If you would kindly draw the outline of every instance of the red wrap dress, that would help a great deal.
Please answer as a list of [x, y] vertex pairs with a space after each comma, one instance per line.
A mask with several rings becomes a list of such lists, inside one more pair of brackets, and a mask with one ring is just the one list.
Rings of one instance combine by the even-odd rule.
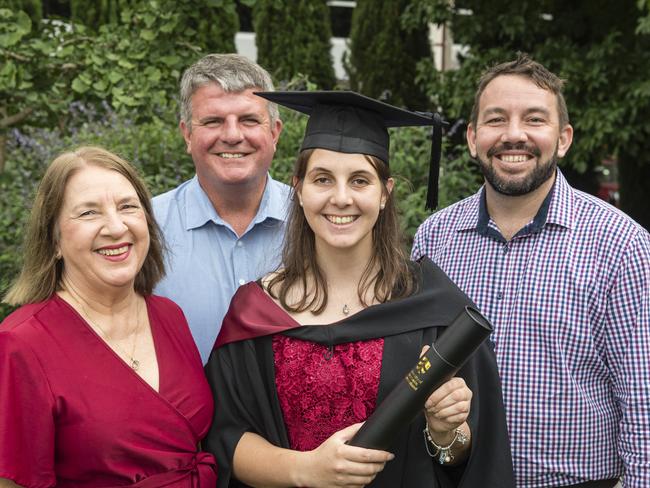
[[207, 432], [213, 413], [213, 400], [203, 372], [202, 364], [181, 309], [168, 299], [149, 295], [146, 300], [159, 369], [159, 391], [155, 390], [131, 369], [91, 328], [67, 302], [55, 295], [44, 302], [25, 306], [10, 315], [0, 326], [0, 478], [9, 478], [20, 485], [31, 488], [60, 487], [213, 487], [216, 483], [216, 464], [212, 454], [197, 452], [198, 443]]

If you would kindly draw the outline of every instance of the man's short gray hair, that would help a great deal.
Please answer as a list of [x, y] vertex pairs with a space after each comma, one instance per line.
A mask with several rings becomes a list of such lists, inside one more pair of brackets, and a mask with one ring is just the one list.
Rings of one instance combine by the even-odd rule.
[[[256, 89], [260, 91], [274, 91], [273, 83], [270, 75], [265, 69], [243, 56], [236, 54], [210, 54], [202, 58], [185, 70], [180, 83], [180, 118], [191, 130], [192, 111], [191, 98], [195, 91], [202, 86], [212, 83], [216, 83], [227, 93], [237, 93], [249, 89]], [[268, 111], [272, 124], [279, 118], [279, 112], [276, 104], [268, 102]]]

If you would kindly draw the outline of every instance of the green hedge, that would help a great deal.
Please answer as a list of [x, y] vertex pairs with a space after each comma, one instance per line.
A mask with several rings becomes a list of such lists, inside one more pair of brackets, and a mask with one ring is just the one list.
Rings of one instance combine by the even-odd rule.
[[337, 83], [330, 53], [331, 25], [328, 6], [323, 0], [256, 0], [253, 10], [253, 23], [256, 34], [257, 62], [268, 70], [276, 80], [290, 80], [300, 74], [308, 76], [314, 84], [322, 89], [331, 89]]

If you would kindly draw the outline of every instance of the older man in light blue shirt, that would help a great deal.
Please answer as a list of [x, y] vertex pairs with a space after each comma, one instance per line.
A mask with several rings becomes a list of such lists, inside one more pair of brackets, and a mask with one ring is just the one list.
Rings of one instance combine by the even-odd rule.
[[232, 296], [240, 285], [259, 278], [279, 266], [290, 188], [272, 179], [268, 174], [282, 127], [277, 107], [253, 93], [273, 90], [271, 78], [263, 68], [241, 56], [233, 54], [213, 54], [204, 57], [186, 70], [181, 80], [180, 100], [181, 118], [179, 126], [196, 169], [196, 176], [178, 187], [153, 199], [154, 214], [166, 240], [166, 276], [153, 292], [176, 301], [183, 309], [203, 360], [207, 361]]
[[231, 226], [219, 216], [199, 184], [198, 179], [194, 177], [177, 188], [154, 199], [154, 211], [156, 219], [164, 232], [168, 250], [166, 263], [167, 275], [156, 287], [155, 293], [169, 297], [181, 306], [185, 314], [204, 363], [208, 358], [233, 294], [240, 285], [260, 277], [279, 264], [284, 231], [289, 187], [276, 181], [269, 177], [257, 215], [243, 234], [239, 237]]

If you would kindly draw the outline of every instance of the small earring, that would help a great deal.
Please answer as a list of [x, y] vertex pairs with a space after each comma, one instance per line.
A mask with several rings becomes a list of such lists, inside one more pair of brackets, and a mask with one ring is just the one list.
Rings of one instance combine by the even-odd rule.
[[385, 208], [385, 204], [383, 203], [381, 204], [380, 205], [380, 210], [383, 210]]
[[303, 207], [303, 203], [301, 199], [299, 199], [299, 204], [302, 208]]

